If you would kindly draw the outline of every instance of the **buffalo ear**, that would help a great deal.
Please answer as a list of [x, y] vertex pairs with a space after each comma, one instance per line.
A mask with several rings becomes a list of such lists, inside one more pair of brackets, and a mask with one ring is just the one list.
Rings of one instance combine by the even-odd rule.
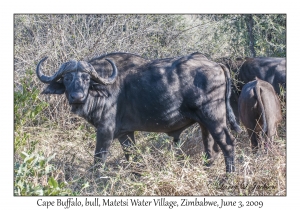
[[109, 93], [106, 88], [99, 84], [94, 82], [95, 81], [91, 80], [89, 91], [89, 94], [93, 96], [94, 97], [108, 97], [109, 95]]
[[108, 93], [107, 90], [103, 89], [95, 89], [97, 90], [93, 89], [90, 89], [89, 92], [89, 94], [93, 96], [94, 97], [108, 97]]
[[65, 85], [64, 87], [63, 83], [59, 82], [51, 82], [44, 90], [42, 93], [43, 94], [63, 94], [65, 91]]

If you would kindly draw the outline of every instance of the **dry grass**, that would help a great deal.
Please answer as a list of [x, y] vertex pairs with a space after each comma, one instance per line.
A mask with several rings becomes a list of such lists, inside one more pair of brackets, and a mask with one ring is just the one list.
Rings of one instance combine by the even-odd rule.
[[181, 149], [172, 147], [172, 139], [163, 134], [137, 132], [137, 162], [127, 162], [118, 141], [114, 141], [106, 165], [93, 165], [93, 155], [95, 144], [95, 135], [94, 128], [80, 120], [77, 125], [62, 130], [59, 128], [27, 127], [23, 129], [32, 135], [30, 141], [38, 141], [37, 151], [43, 152], [47, 156], [57, 153], [53, 163], [58, 169], [55, 176], [61, 181], [69, 182], [69, 187], [74, 191], [80, 190], [83, 184], [89, 182], [89, 187], [80, 192], [80, 195], [184, 195], [286, 195], [286, 152], [284, 136], [277, 137], [271, 149], [267, 154], [261, 150], [256, 154], [252, 154], [250, 147], [250, 142], [246, 132], [236, 137], [238, 142], [236, 148], [236, 172], [232, 174], [224, 174], [224, 157], [221, 153], [211, 168], [204, 167], [203, 148], [199, 127], [195, 125], [185, 131], [182, 135], [184, 142]]

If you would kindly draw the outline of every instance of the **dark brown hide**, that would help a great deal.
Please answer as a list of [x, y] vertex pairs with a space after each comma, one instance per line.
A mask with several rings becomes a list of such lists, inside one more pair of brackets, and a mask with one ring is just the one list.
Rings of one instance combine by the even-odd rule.
[[259, 132], [263, 132], [266, 136], [265, 146], [268, 146], [268, 141], [272, 142], [275, 134], [276, 136], [276, 128], [278, 124], [282, 119], [280, 102], [276, 93], [275, 92], [273, 87], [267, 82], [257, 79], [246, 84], [243, 88], [239, 98], [238, 104], [238, 109], [241, 122], [244, 124], [251, 139], [251, 145], [254, 152], [256, 152], [258, 147], [262, 145], [259, 142]]

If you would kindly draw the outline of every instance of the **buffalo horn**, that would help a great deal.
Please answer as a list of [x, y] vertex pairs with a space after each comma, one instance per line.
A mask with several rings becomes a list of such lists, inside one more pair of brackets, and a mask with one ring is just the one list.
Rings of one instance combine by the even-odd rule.
[[[64, 73], [71, 72], [75, 70], [77, 68], [74, 68], [77, 63], [76, 61], [70, 61], [66, 63], [62, 64], [58, 71], [52, 76], [47, 76], [43, 74], [41, 68], [41, 64], [49, 57], [44, 57], [38, 64], [36, 70], [37, 77], [44, 83], [50, 83], [54, 80], [57, 80], [62, 77]], [[90, 73], [92, 79], [97, 82], [102, 84], [107, 85], [113, 84], [116, 80], [118, 74], [118, 70], [115, 64], [111, 60], [107, 59], [106, 60], [112, 65], [113, 71], [112, 75], [108, 78], [104, 78], [100, 77], [92, 65], [90, 65], [91, 69], [90, 68], [89, 75]], [[71, 66], [67, 68], [66, 69], [67, 66]]]
[[93, 80], [99, 83], [101, 83], [105, 85], [109, 85], [113, 84], [116, 80], [118, 74], [118, 70], [116, 66], [113, 61], [109, 60], [111, 59], [105, 59], [112, 65], [113, 71], [112, 75], [108, 78], [104, 78], [100, 77], [96, 71], [93, 67], [94, 66], [90, 66], [92, 67], [92, 72], [91, 70], [90, 74]]
[[68, 68], [66, 68], [66, 66], [71, 65], [76, 65], [76, 61], [70, 61], [66, 63], [62, 64], [58, 71], [52, 76], [47, 76], [43, 74], [41, 68], [41, 64], [49, 57], [44, 57], [38, 64], [36, 70], [37, 77], [39, 78], [41, 82], [46, 83], [50, 83], [54, 80], [57, 80], [62, 77], [62, 76]]

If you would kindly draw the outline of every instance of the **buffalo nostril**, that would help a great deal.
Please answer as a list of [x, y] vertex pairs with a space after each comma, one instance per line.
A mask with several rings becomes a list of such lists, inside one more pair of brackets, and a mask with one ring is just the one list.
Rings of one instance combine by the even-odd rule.
[[71, 93], [70, 96], [73, 101], [79, 101], [79, 102], [84, 98], [84, 94], [80, 92], [73, 92], [75, 93]]

